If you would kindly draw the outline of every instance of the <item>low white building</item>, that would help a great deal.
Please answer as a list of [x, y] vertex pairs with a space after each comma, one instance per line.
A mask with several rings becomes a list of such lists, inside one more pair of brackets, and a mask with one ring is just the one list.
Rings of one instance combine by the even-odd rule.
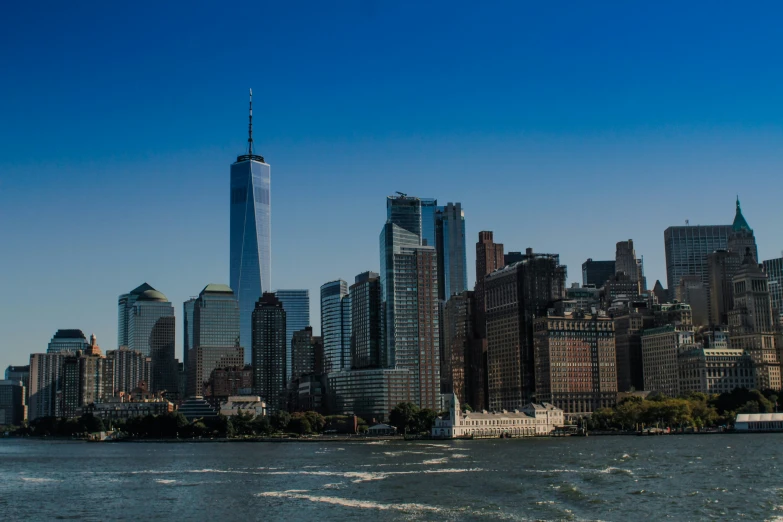
[[540, 404], [529, 404], [520, 410], [496, 412], [472, 412], [462, 411], [456, 395], [446, 396], [449, 403], [449, 411], [447, 416], [441, 416], [436, 419], [431, 432], [433, 437], [440, 438], [494, 438], [535, 436], [550, 435], [556, 427], [564, 425], [564, 411], [548, 403]]
[[759, 413], [757, 414], [738, 414], [735, 421], [735, 430], [739, 432], [752, 432], [775, 431], [783, 431], [783, 413]]
[[250, 414], [254, 416], [262, 416], [266, 415], [266, 403], [257, 396], [230, 396], [227, 401], [221, 403], [220, 408], [220, 415], [229, 416], [240, 414]]

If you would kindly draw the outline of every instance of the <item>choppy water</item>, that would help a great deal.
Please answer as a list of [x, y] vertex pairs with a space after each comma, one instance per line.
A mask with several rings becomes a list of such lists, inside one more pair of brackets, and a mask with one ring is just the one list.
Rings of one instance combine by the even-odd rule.
[[627, 520], [654, 519], [783, 520], [783, 434], [655, 437], [608, 437], [444, 442], [302, 443], [95, 444], [25, 440], [0, 440], [0, 520], [49, 520], [57, 518], [100, 520], [124, 519], [229, 520], [330, 520], [334, 519], [427, 520]]

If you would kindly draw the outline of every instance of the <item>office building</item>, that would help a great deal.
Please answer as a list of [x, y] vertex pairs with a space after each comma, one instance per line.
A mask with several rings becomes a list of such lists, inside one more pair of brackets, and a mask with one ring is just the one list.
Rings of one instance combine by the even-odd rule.
[[293, 380], [304, 375], [323, 373], [323, 350], [322, 337], [314, 336], [312, 327], [308, 326], [307, 327], [293, 334], [292, 347], [292, 361], [293, 367], [291, 373]]
[[240, 367], [244, 366], [245, 350], [240, 344], [240, 307], [231, 288], [220, 284], [208, 284], [200, 293], [193, 305], [192, 347], [191, 354], [188, 358], [187, 396], [201, 396], [205, 394], [205, 386], [208, 382], [213, 370], [220, 368]]
[[490, 274], [485, 281], [489, 404], [490, 410], [515, 409], [530, 401], [535, 393], [535, 377], [533, 331], [533, 318], [545, 316], [553, 303], [565, 298], [566, 267], [559, 264], [559, 255], [534, 253], [529, 247], [522, 260]]
[[399, 192], [397, 196], [391, 196], [387, 197], [387, 222], [391, 223], [409, 232], [417, 237], [418, 245], [422, 244], [422, 238], [428, 241], [429, 245], [434, 247], [435, 234], [434, 215], [438, 203], [434, 200], [427, 200], [428, 223], [426, 233], [422, 235], [422, 200], [415, 197], [411, 197]]
[[286, 356], [287, 380], [290, 380], [293, 366], [292, 361], [292, 341], [294, 333], [303, 330], [311, 324], [310, 319], [310, 309], [309, 290], [303, 289], [292, 289], [290, 290], [278, 290], [274, 292], [277, 298], [281, 301], [286, 312]]
[[769, 260], [763, 261], [764, 270], [768, 276], [768, 283], [771, 305], [773, 309], [773, 313], [778, 324], [783, 325], [781, 318], [783, 318], [783, 258], [776, 258]]
[[115, 393], [130, 393], [139, 388], [148, 390], [151, 377], [151, 358], [146, 356], [139, 351], [131, 350], [127, 346], [122, 346], [117, 350], [107, 351], [106, 357], [113, 360], [114, 382], [114, 389]]
[[117, 346], [120, 347], [129, 345], [128, 333], [129, 315], [138, 296], [149, 290], [155, 290], [152, 286], [145, 282], [128, 293], [118, 296], [118, 335]]
[[62, 369], [65, 356], [68, 352], [58, 352], [54, 353], [46, 353], [30, 354], [30, 387], [28, 393], [28, 416], [31, 421], [39, 417], [56, 416], [61, 416], [61, 409], [60, 396], [62, 389]]
[[280, 300], [272, 293], [265, 293], [257, 303], [253, 313], [252, 348], [253, 360], [252, 364], [254, 373], [253, 384], [253, 392], [266, 401], [269, 412], [273, 413], [281, 409], [283, 396], [286, 385], [286, 351], [285, 347], [286, 313]]
[[603, 294], [604, 308], [609, 309], [615, 301], [622, 298], [633, 301], [636, 301], [642, 293], [642, 284], [637, 280], [632, 280], [630, 276], [623, 272], [618, 272], [605, 281], [603, 288]]
[[5, 373], [5, 380], [16, 381], [20, 381], [25, 388], [25, 390], [29, 390], [30, 365], [20, 366], [15, 366], [11, 365], [6, 368]]
[[523, 260], [525, 255], [521, 252], [512, 251], [507, 253], [503, 257], [503, 265], [500, 267], [510, 265]]
[[617, 376], [614, 323], [610, 318], [577, 312], [561, 316], [553, 314], [535, 319], [533, 323], [535, 355], [536, 396], [539, 401], [552, 404], [568, 414], [583, 415], [591, 413], [597, 409], [614, 406], [617, 398]]
[[467, 290], [467, 269], [465, 239], [465, 222], [464, 213], [460, 203], [449, 203], [444, 207], [438, 207], [435, 217], [436, 241], [438, 256], [438, 279], [439, 298], [443, 301], [447, 300], [452, 296]]
[[20, 426], [27, 416], [26, 411], [25, 388], [20, 380], [0, 380], [0, 426]]
[[249, 395], [252, 393], [253, 385], [253, 370], [251, 366], [237, 366], [222, 368], [217, 368], [212, 371], [208, 382], [209, 396], [214, 397], [223, 397]]
[[194, 340], [194, 315], [196, 302], [198, 298], [197, 296], [190, 298], [183, 303], [183, 361], [186, 372], [188, 367], [188, 358], [194, 346], [193, 342]]
[[591, 258], [588, 258], [582, 265], [582, 286], [594, 286], [598, 288], [602, 287], [607, 280], [615, 274], [615, 269], [616, 263], [614, 260], [600, 261], [595, 261]]
[[388, 419], [388, 415], [395, 406], [402, 402], [415, 402], [415, 398], [411, 395], [409, 370], [385, 368], [335, 372], [328, 374], [328, 384], [330, 396], [330, 412], [343, 415], [350, 414], [356, 415], [368, 421], [381, 422]]
[[257, 302], [264, 292], [271, 292], [271, 182], [270, 165], [266, 163], [263, 157], [255, 153], [252, 132], [252, 92], [251, 90], [249, 121], [249, 128], [247, 154], [240, 155], [230, 169], [230, 286], [233, 290], [239, 305], [240, 319], [240, 344], [245, 350], [245, 361], [250, 362], [250, 349], [252, 341], [252, 316]]
[[587, 312], [597, 311], [600, 307], [600, 289], [594, 286], [586, 287], [580, 287], [578, 283], [572, 283], [571, 287], [566, 290], [566, 299], [569, 301], [573, 301], [573, 305], [576, 310], [581, 310]]
[[630, 239], [626, 241], [619, 241], [616, 245], [615, 273], [627, 275], [631, 281], [640, 283], [640, 293], [646, 289], [646, 283], [643, 273], [643, 260], [636, 257], [636, 253], [633, 244], [633, 240]]
[[471, 387], [481, 383], [481, 378], [472, 375], [473, 372], [483, 372], [482, 358], [472, 359], [475, 354], [481, 355], [482, 341], [477, 338], [475, 330], [475, 309], [476, 303], [474, 291], [465, 291], [452, 297], [444, 304], [442, 325], [444, 342], [441, 352], [441, 378], [442, 382], [441, 391], [445, 394], [454, 393], [461, 402], [468, 404], [476, 404], [483, 409], [482, 396], [482, 390], [475, 390]]
[[386, 364], [383, 333], [382, 296], [380, 274], [368, 271], [356, 276], [354, 284], [349, 289], [352, 319], [351, 342], [351, 358], [350, 367], [354, 369], [379, 368]]
[[641, 334], [644, 386], [645, 391], [661, 393], [671, 397], [676, 397], [680, 394], [678, 357], [681, 352], [687, 351], [700, 347], [694, 343], [694, 333], [687, 330], [679, 330], [673, 324], [644, 330]]
[[654, 327], [654, 318], [653, 311], [645, 306], [639, 306], [640, 303], [632, 303], [630, 307], [614, 317], [614, 321], [618, 392], [627, 392], [644, 390], [644, 381], [641, 336], [642, 331]]
[[747, 351], [753, 359], [756, 369], [757, 386], [761, 389], [770, 389], [777, 390], [781, 388], [781, 376], [780, 361], [775, 343], [775, 337], [777, 324], [773, 317], [769, 288], [768, 276], [756, 262], [750, 248], [746, 246], [746, 251], [741, 266], [733, 278], [733, 309], [729, 312], [730, 348]]
[[679, 377], [679, 392], [686, 395], [696, 391], [710, 395], [715, 394], [728, 393], [737, 388], [753, 389], [755, 385], [755, 368], [752, 358], [744, 350], [723, 348], [705, 348], [697, 347], [691, 350], [680, 353], [678, 357]]
[[155, 392], [166, 392], [169, 398], [175, 397], [178, 391], [177, 368], [175, 356], [175, 325], [174, 308], [165, 295], [154, 289], [150, 288], [137, 295], [127, 314], [128, 348], [140, 352], [145, 356], [150, 357], [151, 362], [150, 391]]
[[85, 349], [89, 346], [84, 333], [80, 330], [76, 329], [60, 329], [55, 334], [48, 345], [47, 349], [47, 353], [74, 352]]
[[697, 275], [683, 276], [675, 290], [675, 297], [676, 301], [690, 305], [692, 314], [692, 324], [696, 327], [707, 326], [709, 323], [709, 286], [704, 283]]
[[351, 302], [347, 283], [343, 280], [339, 279], [323, 284], [320, 289], [321, 307], [321, 324], [324, 352], [324, 369], [325, 373], [349, 369], [351, 364]]
[[652, 294], [655, 299], [656, 304], [662, 304], [668, 301], [668, 291], [664, 288], [659, 280], [657, 280], [652, 290]]
[[709, 277], [707, 261], [707, 256], [717, 250], [726, 250], [728, 246], [728, 239], [732, 229], [732, 225], [715, 225], [705, 226], [699, 225], [697, 226], [675, 226], [667, 228], [664, 232], [665, 251], [668, 289], [670, 299], [674, 298], [675, 289], [682, 277], [690, 275], [697, 275], [705, 284], [709, 285]]
[[469, 389], [469, 403], [475, 408], [486, 409], [488, 405], [487, 360], [485, 279], [487, 275], [504, 266], [504, 245], [500, 243], [494, 243], [493, 231], [481, 231], [478, 235], [478, 240], [476, 244], [476, 278], [474, 290], [475, 306], [475, 317], [474, 330], [476, 338], [481, 340], [474, 344], [470, 354]]
[[[436, 199], [430, 198], [420, 198], [421, 208], [421, 237], [422, 243], [437, 248], [437, 233], [439, 214], [442, 211], [443, 207], [438, 206]], [[387, 219], [390, 219], [387, 214]]]

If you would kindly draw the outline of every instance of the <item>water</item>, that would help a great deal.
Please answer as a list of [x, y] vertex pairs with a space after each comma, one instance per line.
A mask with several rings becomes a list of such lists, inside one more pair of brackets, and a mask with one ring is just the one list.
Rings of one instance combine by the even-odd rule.
[[0, 520], [49, 520], [57, 518], [96, 520], [323, 520], [497, 520], [629, 520], [654, 519], [783, 520], [783, 488], [781, 470], [783, 434], [650, 437], [605, 437], [437, 442], [311, 443], [200, 443], [183, 444], [137, 443], [98, 444], [25, 440], [0, 440]]

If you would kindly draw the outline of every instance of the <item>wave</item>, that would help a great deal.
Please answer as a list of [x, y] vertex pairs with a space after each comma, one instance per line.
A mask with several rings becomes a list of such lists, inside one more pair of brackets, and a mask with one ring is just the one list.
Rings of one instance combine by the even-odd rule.
[[176, 483], [178, 481], [171, 479], [156, 479], [155, 482], [161, 484], [168, 485]]
[[382, 511], [393, 510], [405, 512], [429, 512], [438, 513], [444, 510], [439, 507], [415, 503], [387, 504], [372, 501], [351, 499], [338, 497], [309, 495], [302, 492], [296, 492], [292, 490], [280, 492], [264, 492], [256, 495], [262, 497], [285, 498], [310, 501], [352, 508], [382, 510]]
[[422, 464], [427, 465], [446, 464], [449, 458], [447, 457], [443, 457], [441, 458], [431, 459], [423, 461]]
[[33, 483], [45, 483], [58, 482], [62, 482], [62, 480], [50, 478], [36, 477], [20, 477], [22, 481]]
[[476, 472], [485, 471], [480, 468], [448, 468], [441, 469], [414, 471], [376, 472], [344, 471], [306, 471], [302, 470], [294, 471], [280, 471], [267, 473], [273, 475], [301, 475], [324, 476], [334, 476], [351, 479], [353, 483], [359, 483], [386, 479], [392, 476], [428, 473], [455, 473]]

